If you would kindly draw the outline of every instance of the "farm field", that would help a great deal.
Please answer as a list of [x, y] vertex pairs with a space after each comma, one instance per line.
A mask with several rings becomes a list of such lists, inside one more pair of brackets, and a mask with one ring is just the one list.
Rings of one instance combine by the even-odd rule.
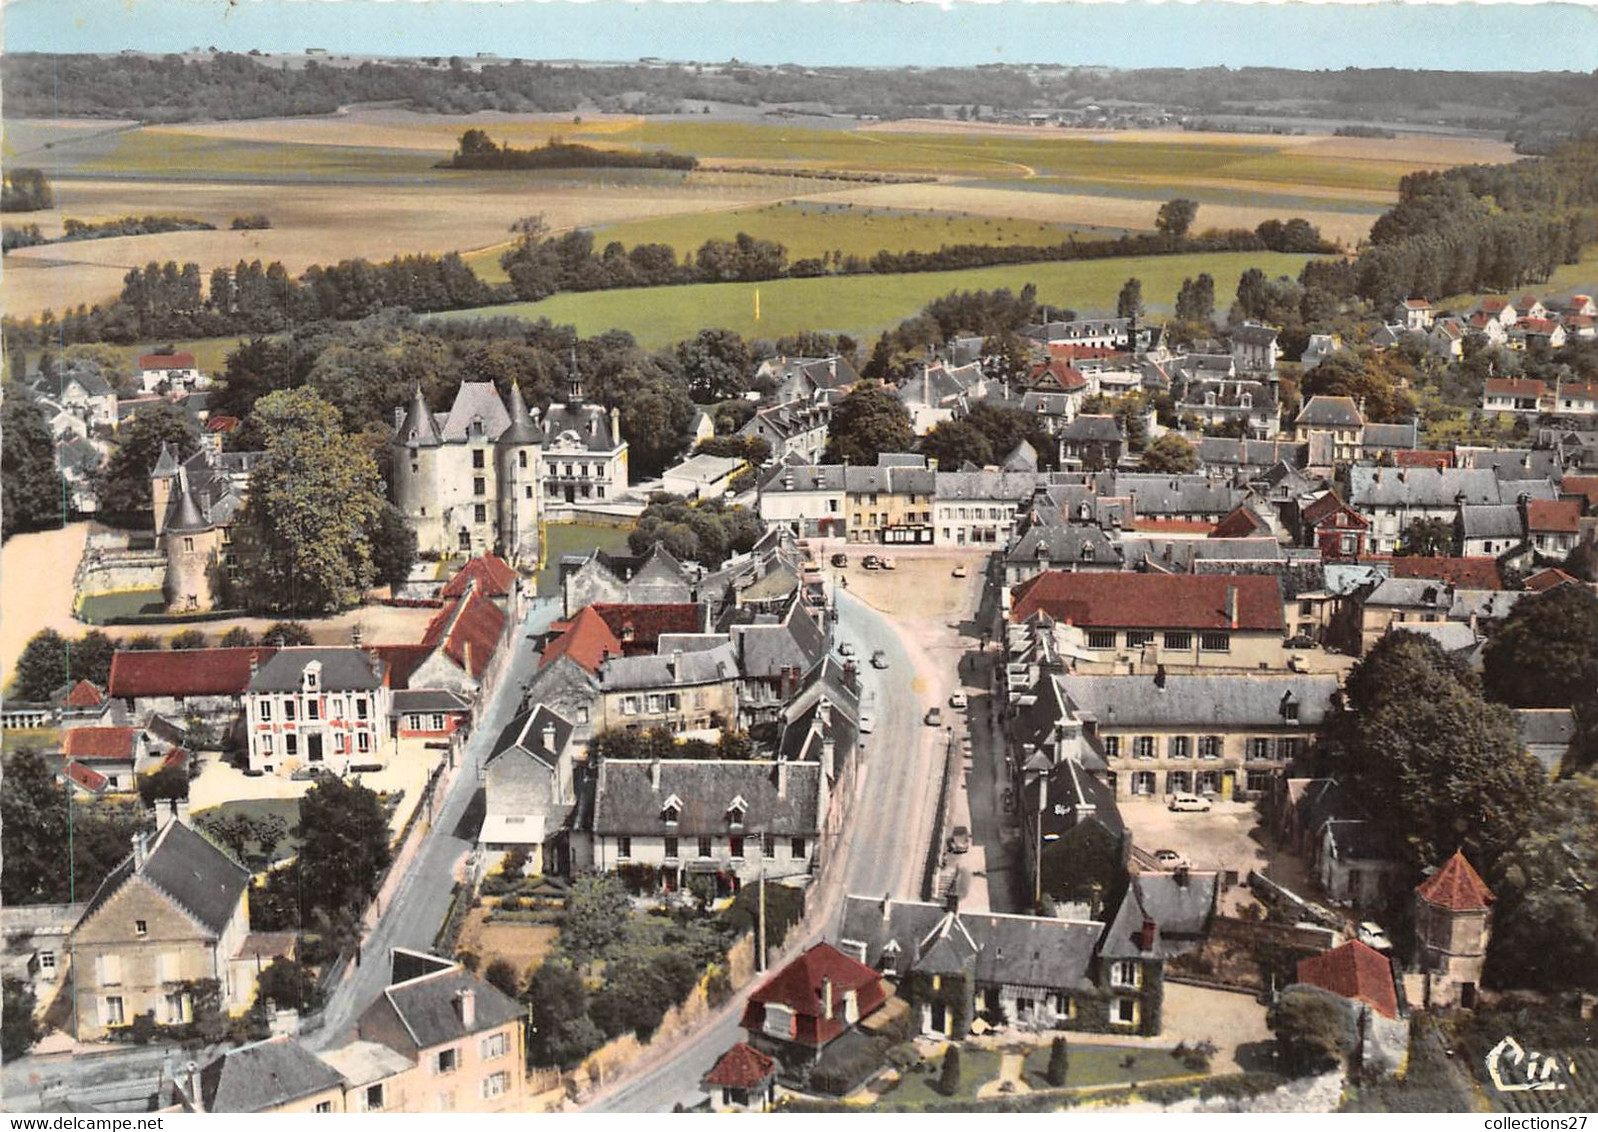
[[[1142, 280], [1144, 300], [1151, 312], [1168, 312], [1183, 279], [1207, 271], [1215, 278], [1219, 305], [1226, 306], [1241, 272], [1255, 265], [1271, 276], [1298, 274], [1307, 255], [1236, 252], [1185, 256], [1130, 257], [1104, 260], [1030, 264], [955, 271], [882, 276], [870, 275], [780, 280], [756, 284], [711, 284], [556, 295], [542, 301], [443, 313], [429, 317], [456, 319], [506, 315], [575, 325], [584, 337], [613, 328], [627, 330], [645, 347], [654, 348], [685, 339], [705, 327], [724, 327], [750, 338], [775, 338], [805, 330], [843, 332], [859, 337], [877, 333], [917, 313], [926, 303], [953, 290], [1018, 289], [1030, 282], [1036, 284], [1040, 299], [1087, 315], [1114, 311], [1118, 290], [1133, 275]], [[760, 320], [754, 318], [755, 291], [760, 295]]]

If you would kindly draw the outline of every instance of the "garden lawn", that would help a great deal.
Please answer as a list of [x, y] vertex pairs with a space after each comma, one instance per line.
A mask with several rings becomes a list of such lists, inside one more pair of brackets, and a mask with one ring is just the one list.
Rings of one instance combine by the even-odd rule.
[[85, 597], [78, 606], [77, 617], [88, 624], [107, 624], [111, 619], [141, 614], [164, 613], [166, 608], [162, 591], [158, 589], [122, 591]]
[[545, 526], [542, 565], [536, 576], [537, 594], [541, 597], [551, 596], [558, 591], [558, 568], [562, 554], [586, 554], [597, 548], [614, 553], [628, 553], [627, 536], [631, 527], [581, 523], [552, 523]]
[[60, 730], [53, 728], [7, 728], [0, 731], [0, 751], [7, 756], [19, 750], [30, 748], [39, 751], [53, 751], [60, 748]]
[[908, 1107], [917, 1108], [929, 1105], [945, 1105], [962, 1101], [974, 1101], [979, 1088], [999, 1077], [1000, 1055], [993, 1051], [961, 1048], [961, 1082], [959, 1090], [951, 1096], [946, 1096], [937, 1089], [943, 1058], [923, 1063], [927, 1070], [922, 1073], [906, 1073], [897, 1088], [883, 1095], [882, 1104], [889, 1108]]
[[[1083, 1045], [1069, 1039], [1069, 1059], [1066, 1086], [1071, 1088], [1156, 1080], [1194, 1075], [1194, 1071], [1166, 1051], [1131, 1047]], [[1027, 1081], [1034, 1089], [1049, 1088], [1046, 1075], [1052, 1047], [1044, 1044], [1026, 1055], [1024, 1071]]]
[[1257, 266], [1269, 276], [1296, 276], [1309, 256], [1266, 252], [1231, 252], [1207, 254], [1133, 257], [1001, 266], [958, 271], [789, 279], [755, 283], [706, 284], [560, 294], [535, 303], [518, 303], [436, 314], [432, 318], [467, 319], [507, 316], [574, 325], [582, 337], [613, 329], [627, 330], [646, 348], [657, 348], [690, 338], [707, 326], [730, 329], [747, 338], [776, 338], [809, 330], [869, 336], [891, 328], [950, 291], [1007, 288], [1017, 292], [1028, 283], [1036, 284], [1039, 300], [1087, 316], [1114, 312], [1119, 289], [1129, 277], [1138, 277], [1150, 313], [1169, 313], [1183, 280], [1207, 271], [1215, 279], [1218, 296], [1230, 296], [1242, 271]]
[[[292, 833], [299, 820], [299, 799], [250, 799], [229, 802], [196, 812], [191, 816], [198, 821], [207, 817], [224, 817], [242, 815], [255, 820], [275, 815], [283, 820], [290, 831], [278, 844], [273, 855], [273, 861], [281, 861], [295, 855], [302, 841]], [[258, 853], [260, 846], [252, 842], [252, 849]]]

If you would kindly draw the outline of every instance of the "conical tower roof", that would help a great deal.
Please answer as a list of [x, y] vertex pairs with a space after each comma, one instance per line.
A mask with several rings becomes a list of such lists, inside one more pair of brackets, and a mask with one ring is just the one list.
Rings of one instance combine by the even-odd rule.
[[177, 457], [168, 443], [164, 442], [159, 457], [151, 475], [158, 478], [162, 477], [177, 476], [179, 467]]
[[499, 437], [495, 443], [499, 446], [511, 446], [542, 443], [543, 436], [531, 418], [517, 382], [512, 378], [509, 401], [510, 425]]
[[179, 468], [179, 491], [174, 501], [171, 517], [166, 525], [168, 530], [183, 532], [193, 532], [209, 530], [212, 525], [202, 513], [190, 489], [186, 469]]
[[442, 439], [438, 425], [418, 385], [413, 385], [413, 396], [395, 439], [398, 443], [410, 446], [428, 447], [441, 446]]

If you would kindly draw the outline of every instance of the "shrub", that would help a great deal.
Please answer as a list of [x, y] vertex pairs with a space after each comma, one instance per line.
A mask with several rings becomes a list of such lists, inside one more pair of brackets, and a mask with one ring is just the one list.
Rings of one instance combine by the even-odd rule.
[[1055, 1087], [1063, 1087], [1066, 1083], [1068, 1074], [1069, 1050], [1067, 1039], [1063, 1036], [1056, 1036], [1052, 1041], [1050, 1056], [1045, 1076], [1048, 1083]]
[[937, 1090], [945, 1096], [953, 1096], [959, 1091], [961, 1084], [961, 1068], [960, 1047], [951, 1045], [943, 1060]]
[[174, 634], [169, 643], [171, 650], [180, 651], [203, 649], [207, 647], [207, 639], [204, 633], [197, 629], [187, 629]]

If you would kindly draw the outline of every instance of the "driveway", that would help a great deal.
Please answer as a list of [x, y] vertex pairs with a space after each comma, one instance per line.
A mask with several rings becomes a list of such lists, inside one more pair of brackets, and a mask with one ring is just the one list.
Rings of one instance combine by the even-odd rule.
[[1212, 1060], [1212, 1073], [1221, 1074], [1241, 1071], [1236, 1052], [1243, 1046], [1248, 1068], [1259, 1068], [1248, 1055], [1252, 1052], [1258, 1056], [1263, 1044], [1275, 1040], [1266, 1022], [1267, 1007], [1249, 994], [1174, 983], [1167, 979], [1163, 989], [1162, 1024], [1160, 1038], [1171, 1043], [1184, 1042], [1189, 1045], [1204, 1041], [1214, 1042], [1218, 1049]]

